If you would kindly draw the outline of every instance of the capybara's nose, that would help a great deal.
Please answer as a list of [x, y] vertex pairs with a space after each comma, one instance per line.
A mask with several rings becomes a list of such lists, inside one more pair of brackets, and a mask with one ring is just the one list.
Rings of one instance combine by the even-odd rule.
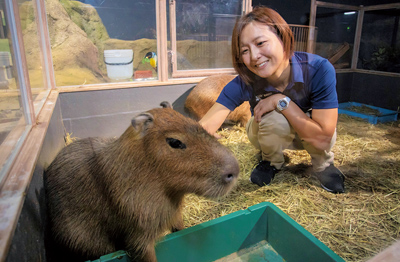
[[231, 183], [234, 179], [235, 181], [235, 176], [233, 174], [229, 173], [230, 174], [225, 174], [221, 177], [223, 178], [224, 182], [229, 183]]
[[231, 183], [235, 183], [239, 175], [239, 164], [236, 158], [232, 152], [226, 148], [224, 147], [218, 146], [220, 147], [214, 147], [213, 149], [215, 156], [216, 159], [220, 159], [222, 161], [219, 163], [220, 171], [220, 178], [222, 182], [227, 184]]
[[231, 157], [225, 167], [221, 177], [223, 181], [224, 182], [228, 184], [229, 183], [234, 183], [238, 177], [239, 173], [239, 165], [236, 159], [237, 158]]

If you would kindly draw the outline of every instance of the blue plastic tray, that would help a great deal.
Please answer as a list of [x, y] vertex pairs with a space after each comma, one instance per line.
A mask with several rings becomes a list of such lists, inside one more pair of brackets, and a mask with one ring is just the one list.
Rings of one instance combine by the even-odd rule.
[[[369, 123], [373, 124], [382, 123], [393, 121], [397, 121], [397, 117], [398, 113], [395, 111], [381, 108], [364, 104], [355, 102], [348, 102], [344, 103], [340, 103], [339, 106], [339, 114], [346, 114], [351, 116], [358, 117], [364, 119], [366, 119]], [[347, 109], [353, 106], [358, 106], [356, 107], [366, 106], [373, 109], [377, 110], [381, 113], [380, 114], [379, 116], [366, 114], [349, 110]]]

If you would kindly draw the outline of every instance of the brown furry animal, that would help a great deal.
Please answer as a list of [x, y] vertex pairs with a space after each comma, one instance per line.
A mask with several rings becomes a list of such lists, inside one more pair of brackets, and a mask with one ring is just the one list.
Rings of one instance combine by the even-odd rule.
[[96, 259], [103, 255], [120, 249], [129, 251], [135, 261], [156, 261], [154, 245], [157, 238], [168, 230], [178, 230], [184, 227], [181, 211], [184, 194], [193, 193], [208, 197], [218, 197], [227, 194], [236, 183], [239, 172], [239, 165], [233, 153], [205, 131], [197, 122], [184, 116], [170, 108], [157, 108], [138, 115], [132, 119], [132, 125], [117, 139], [86, 138], [75, 142], [63, 148], [46, 171], [46, 187], [51, 228], [55, 238], [74, 252], [83, 256], [87, 259]]
[[[225, 85], [231, 81], [236, 77], [233, 75], [215, 75], [204, 79], [197, 84], [190, 93], [187, 98], [185, 102], [185, 107], [188, 111], [191, 116], [197, 120], [200, 120], [208, 111], [214, 104]], [[246, 101], [229, 114], [226, 119], [225, 124], [240, 124], [241, 126], [245, 126], [251, 116], [250, 107], [249, 103]]]

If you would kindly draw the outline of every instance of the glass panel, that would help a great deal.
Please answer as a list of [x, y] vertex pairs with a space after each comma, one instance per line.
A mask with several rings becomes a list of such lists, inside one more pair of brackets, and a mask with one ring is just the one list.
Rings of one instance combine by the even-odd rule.
[[177, 70], [207, 69], [222, 68], [232, 68], [231, 47], [231, 38], [232, 32], [236, 19], [241, 15], [242, 9], [242, 0], [181, 0], [176, 1], [176, 29], [177, 51]]
[[326, 8], [318, 8], [317, 11], [316, 22], [316, 26], [318, 29], [317, 43], [316, 44], [315, 53], [329, 59], [336, 69], [344, 68], [350, 68], [351, 64], [355, 33], [357, 22], [357, 18], [358, 12], [349, 12], [341, 10]]
[[359, 57], [357, 68], [380, 71], [400, 73], [400, 13], [400, 9], [390, 9], [392, 10], [369, 11], [364, 13], [363, 27], [360, 46]]
[[0, 1], [1, 26], [0, 27], [0, 186], [4, 179], [6, 174], [11, 165], [14, 156], [16, 155], [18, 148], [22, 141], [21, 137], [24, 133], [26, 125], [20, 94], [20, 92], [16, 79], [17, 75], [14, 66], [14, 61], [12, 44], [9, 21], [6, 18], [14, 17], [13, 13], [8, 15], [4, 0]]
[[48, 20], [56, 82], [57, 86], [77, 85], [131, 81], [147, 79], [158, 79], [156, 58], [144, 59], [147, 53], [157, 52], [156, 33], [156, 14], [155, 1], [141, 0], [136, 1], [114, 0], [89, 0], [73, 1], [62, 0], [58, 1], [46, 1], [46, 10], [48, 14]]
[[39, 38], [37, 18], [37, 12], [34, 1], [18, 0], [19, 5], [19, 9], [25, 54], [28, 69], [30, 85], [32, 93], [32, 98], [34, 102], [35, 112], [37, 116], [46, 99], [48, 94], [48, 87], [46, 82], [44, 68], [45, 70], [41, 46], [41, 42]]

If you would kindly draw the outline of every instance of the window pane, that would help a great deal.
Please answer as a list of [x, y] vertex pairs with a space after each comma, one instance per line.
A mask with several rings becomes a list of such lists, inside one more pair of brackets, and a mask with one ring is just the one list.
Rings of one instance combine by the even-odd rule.
[[17, 152], [18, 148], [22, 141], [21, 137], [24, 133], [26, 125], [24, 114], [21, 102], [20, 91], [17, 85], [14, 63], [10, 29], [9, 24], [6, 17], [14, 17], [13, 14], [7, 14], [4, 1], [0, 1], [1, 10], [0, 43], [0, 184], [3, 182], [6, 174], [11, 165], [13, 158]]
[[38, 27], [36, 16], [37, 13], [34, 1], [18, 0], [19, 6], [19, 11], [23, 38], [23, 42], [25, 50], [25, 55], [28, 69], [30, 85], [32, 93], [32, 98], [34, 102], [36, 115], [38, 114], [46, 99], [48, 94], [48, 88], [45, 76], [45, 67], [43, 66], [44, 62], [42, 54], [41, 42], [39, 38]]
[[346, 11], [328, 8], [317, 8], [316, 27], [318, 28], [318, 32], [315, 53], [329, 59], [336, 69], [344, 68], [350, 68], [351, 66], [352, 54], [354, 43], [355, 32], [357, 23], [357, 12], [348, 12]]
[[359, 59], [357, 68], [380, 71], [400, 73], [400, 24], [399, 20], [400, 14], [400, 10], [396, 9], [390, 9], [392, 10], [369, 11], [364, 14], [362, 34], [360, 46]]
[[242, 0], [184, 0], [176, 2], [176, 29], [177, 51], [177, 70], [203, 69], [226, 68], [232, 68], [231, 49], [231, 38], [232, 32], [236, 19], [241, 15], [242, 9]]
[[156, 22], [155, 1], [140, 0], [136, 1], [112, 0], [90, 0], [72, 1], [63, 0], [59, 1], [46, 1], [46, 10], [48, 14], [48, 20], [56, 82], [56, 86], [77, 85], [134, 81], [139, 79], [157, 79], [157, 63], [153, 63], [154, 59], [144, 59], [146, 54], [150, 52], [157, 53], [156, 34]]

